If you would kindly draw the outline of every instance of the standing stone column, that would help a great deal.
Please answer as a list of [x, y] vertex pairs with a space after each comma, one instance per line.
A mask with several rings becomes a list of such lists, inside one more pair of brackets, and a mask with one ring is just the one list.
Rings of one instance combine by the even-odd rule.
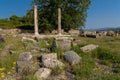
[[38, 18], [37, 15], [38, 17], [37, 12], [37, 7], [38, 6], [34, 5], [34, 30], [35, 36], [38, 36], [39, 35], [38, 28]]
[[61, 35], [61, 8], [59, 6], [58, 11], [58, 35]]

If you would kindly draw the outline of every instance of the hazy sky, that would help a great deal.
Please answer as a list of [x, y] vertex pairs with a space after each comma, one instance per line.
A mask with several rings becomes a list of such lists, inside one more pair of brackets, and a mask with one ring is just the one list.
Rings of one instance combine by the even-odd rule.
[[85, 27], [88, 28], [97, 28], [112, 27], [116, 27], [120, 26], [120, 0], [92, 0], [92, 3], [89, 10], [88, 9], [88, 13], [87, 22]]
[[[87, 21], [85, 27], [91, 29], [97, 28], [110, 27], [116, 27], [120, 26], [120, 0], [92, 0], [92, 3], [89, 10], [88, 9], [88, 14]], [[30, 5], [32, 0], [0, 0], [0, 18], [7, 18], [14, 14], [14, 15], [21, 16], [25, 15], [26, 14], [26, 10], [30, 9], [31, 7]]]

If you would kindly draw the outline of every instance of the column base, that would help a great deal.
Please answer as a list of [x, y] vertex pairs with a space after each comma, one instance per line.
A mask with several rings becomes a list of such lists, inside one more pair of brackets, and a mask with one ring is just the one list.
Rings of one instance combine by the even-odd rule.
[[63, 34], [59, 33], [58, 32], [58, 36], [61, 36]]
[[39, 36], [39, 33], [35, 33], [35, 36]]

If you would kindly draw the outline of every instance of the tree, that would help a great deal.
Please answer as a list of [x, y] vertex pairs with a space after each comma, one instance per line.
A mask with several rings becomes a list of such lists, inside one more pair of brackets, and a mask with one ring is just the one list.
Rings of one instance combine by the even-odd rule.
[[25, 16], [23, 18], [25, 19], [22, 19], [26, 21], [25, 22], [31, 25], [35, 24], [34, 23], [34, 14], [33, 10], [27, 10], [27, 12]]
[[20, 24], [20, 20], [21, 18], [15, 15], [12, 15], [9, 19], [10, 21], [15, 27]]
[[91, 2], [91, 0], [35, 0], [35, 3], [40, 6], [38, 7], [39, 11], [39, 20], [40, 28], [41, 30], [45, 30], [45, 29], [49, 31], [51, 31], [53, 29], [57, 29], [58, 19], [57, 21], [58, 12], [56, 11], [60, 11], [62, 12], [61, 15], [61, 23], [62, 29], [64, 29], [66, 31], [70, 30], [72, 27], [72, 29], [76, 29], [76, 28], [84, 26], [85, 24], [86, 19], [87, 15], [87, 9], [88, 9]]

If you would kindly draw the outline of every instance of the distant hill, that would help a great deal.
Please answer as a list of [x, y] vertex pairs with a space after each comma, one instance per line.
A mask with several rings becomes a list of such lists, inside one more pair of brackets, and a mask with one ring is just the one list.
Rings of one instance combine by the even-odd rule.
[[120, 30], [120, 27], [117, 27], [113, 28], [106, 28], [96, 29], [99, 31], [105, 31], [112, 30], [117, 31], [115, 30]]
[[107, 31], [112, 30], [117, 31], [115, 30], [120, 30], [120, 25], [119, 27], [115, 27], [111, 28], [113, 27], [109, 28], [110, 27], [103, 28], [91, 29], [83, 29], [83, 30], [96, 31]]

